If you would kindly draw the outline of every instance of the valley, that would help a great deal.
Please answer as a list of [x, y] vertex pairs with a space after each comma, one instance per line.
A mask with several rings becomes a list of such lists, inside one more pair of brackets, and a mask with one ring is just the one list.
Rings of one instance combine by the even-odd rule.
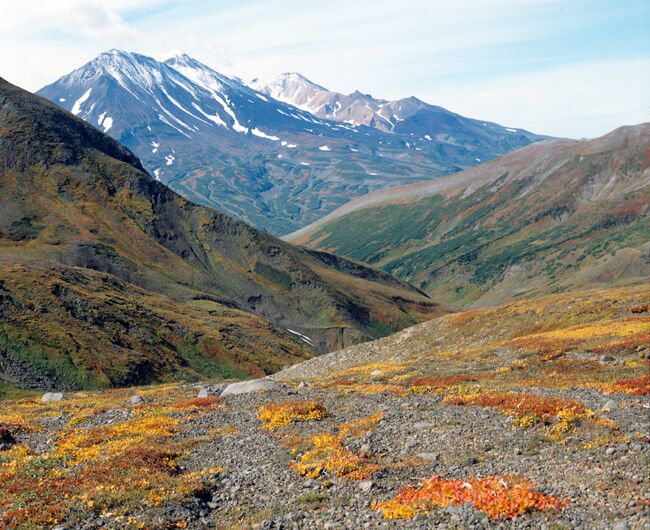
[[0, 169], [0, 353], [21, 369], [21, 380], [30, 379], [35, 372], [44, 376], [47, 388], [100, 388], [188, 378], [265, 375], [305, 357], [384, 335], [446, 311], [416, 289], [382, 272], [324, 253], [299, 249], [207, 208], [190, 203], [145, 173], [138, 158], [111, 138], [45, 100], [0, 81], [0, 151], [3, 160]]
[[[648, 120], [648, 7], [639, 3], [402, 3], [172, 2], [134, 0], [127, 2], [35, 2], [3, 8], [0, 92], [0, 530], [431, 530], [650, 530], [650, 124]], [[172, 44], [190, 50], [158, 54]]]

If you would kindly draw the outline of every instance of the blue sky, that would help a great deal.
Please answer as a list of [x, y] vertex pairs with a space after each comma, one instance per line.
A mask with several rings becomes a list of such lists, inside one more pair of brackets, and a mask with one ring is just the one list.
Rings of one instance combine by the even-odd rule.
[[441, 1], [396, 0], [261, 1], [75, 0], [34, 0], [28, 3], [0, 0], [0, 47], [0, 76], [33, 91], [88, 61], [105, 49], [120, 48], [156, 56], [179, 48], [219, 70], [248, 79], [254, 77], [268, 78], [285, 71], [298, 71], [319, 84], [343, 92], [360, 91], [390, 100], [412, 95], [466, 115], [551, 135], [578, 137], [595, 137], [620, 125], [650, 121], [650, 1], [471, 0]]

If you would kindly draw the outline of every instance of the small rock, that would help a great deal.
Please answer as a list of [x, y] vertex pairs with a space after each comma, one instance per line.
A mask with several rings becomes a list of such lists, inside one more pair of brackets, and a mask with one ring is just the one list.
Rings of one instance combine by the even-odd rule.
[[629, 526], [626, 521], [619, 521], [611, 528], [614, 530], [629, 530]]
[[298, 384], [297, 388], [302, 390], [308, 388], [309, 386], [306, 382], [302, 381]]
[[372, 451], [371, 445], [368, 443], [364, 443], [360, 448], [361, 453], [363, 453], [370, 454]]
[[479, 460], [474, 457], [469, 457], [467, 460], [467, 465], [475, 465], [479, 463]]
[[368, 493], [372, 487], [373, 485], [373, 481], [369, 480], [364, 480], [359, 482], [359, 489], [364, 493]]
[[605, 454], [608, 456], [610, 456], [614, 454], [615, 453], [615, 449], [612, 447], [610, 447], [606, 449]]
[[612, 362], [616, 359], [614, 357], [607, 355], [601, 355], [599, 359], [602, 362]]
[[419, 429], [425, 429], [432, 428], [436, 425], [435, 424], [430, 422], [422, 421], [423, 422], [419, 422], [415, 423], [414, 428]]
[[138, 395], [134, 395], [129, 398], [129, 404], [132, 405], [139, 405], [144, 403], [144, 399], [142, 396]]
[[48, 392], [42, 396], [40, 401], [44, 403], [49, 402], [61, 401], [64, 397], [63, 393], [57, 392]]
[[427, 461], [437, 461], [439, 457], [440, 456], [436, 453], [428, 452], [424, 452], [422, 453], [418, 453], [416, 456], [422, 460]]
[[378, 369], [371, 371], [369, 375], [375, 377], [380, 376], [382, 375], [382, 371]]
[[601, 410], [604, 411], [610, 411], [615, 409], [619, 407], [618, 406], [617, 403], [613, 400], [608, 400], [603, 406]]

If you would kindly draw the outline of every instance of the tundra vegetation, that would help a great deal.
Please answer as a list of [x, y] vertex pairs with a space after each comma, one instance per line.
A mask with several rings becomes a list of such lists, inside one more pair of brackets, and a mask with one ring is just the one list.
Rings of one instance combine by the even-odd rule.
[[291, 512], [302, 527], [317, 528], [330, 518], [347, 517], [341, 524], [419, 526], [440, 522], [492, 526], [507, 518], [524, 525], [570, 527], [574, 519], [594, 527], [610, 526], [623, 517], [638, 529], [647, 523], [648, 482], [642, 463], [647, 462], [650, 332], [647, 290], [636, 287], [557, 295], [485, 309], [450, 314], [373, 343], [355, 346], [285, 370], [274, 377], [287, 383], [287, 389], [247, 395], [197, 398], [198, 385], [179, 383], [136, 388], [66, 393], [62, 401], [40, 402], [40, 394], [26, 392], [7, 394], [0, 415], [0, 528], [42, 528], [90, 524], [89, 528], [266, 527]]

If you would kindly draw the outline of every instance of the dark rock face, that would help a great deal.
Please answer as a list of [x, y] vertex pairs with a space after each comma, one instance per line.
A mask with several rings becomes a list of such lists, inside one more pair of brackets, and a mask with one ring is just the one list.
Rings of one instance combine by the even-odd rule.
[[12, 433], [7, 429], [1, 426], [0, 427], [0, 451], [9, 450], [14, 444], [15, 446], [16, 441]]

